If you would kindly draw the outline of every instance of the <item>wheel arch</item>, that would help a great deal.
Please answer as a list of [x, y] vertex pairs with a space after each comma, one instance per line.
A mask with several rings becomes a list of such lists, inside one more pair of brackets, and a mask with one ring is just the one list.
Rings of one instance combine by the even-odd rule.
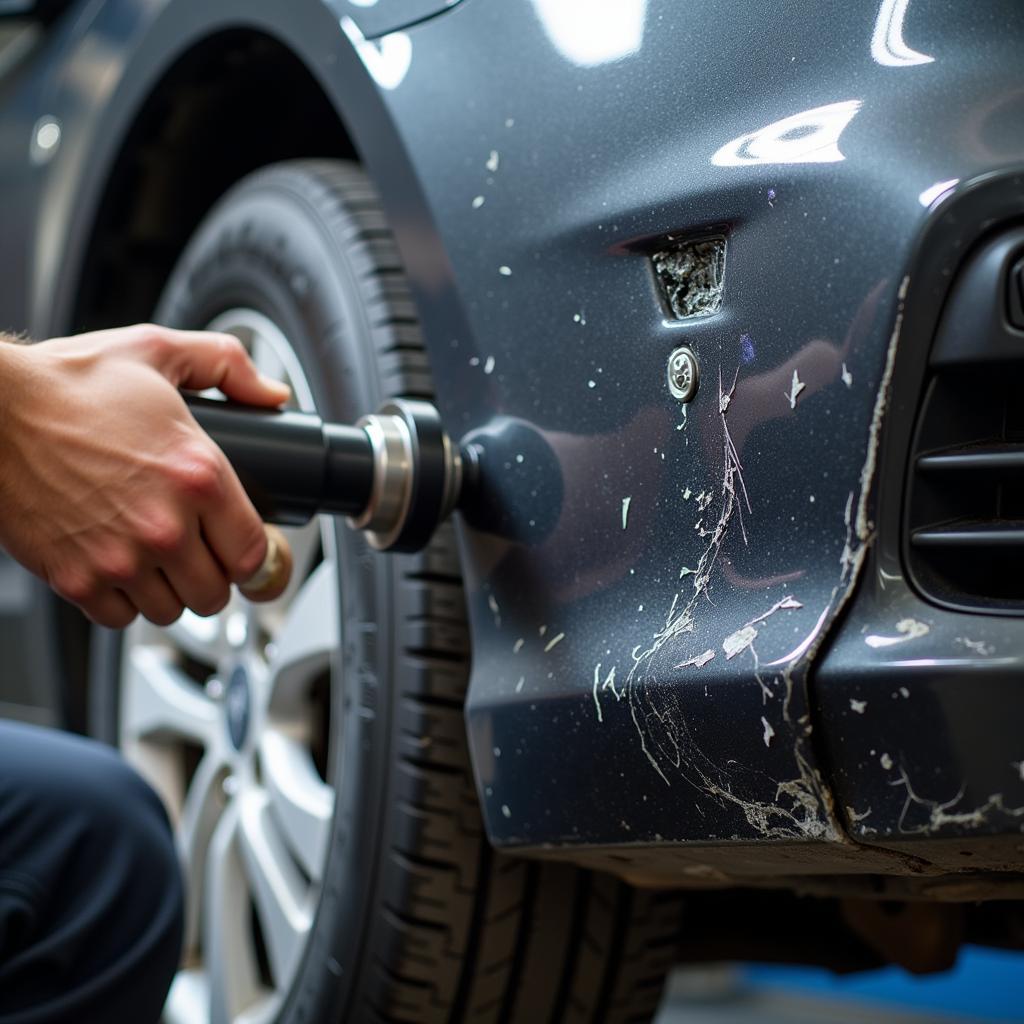
[[[222, 29], [190, 46], [171, 64], [149, 92], [129, 124], [105, 180], [92, 224], [83, 241], [81, 268], [72, 290], [70, 328], [76, 331], [150, 319], [162, 286], [178, 255], [207, 212], [228, 189], [252, 171], [280, 161], [305, 157], [356, 157], [351, 137], [325, 90], [291, 49], [264, 31], [239, 27]], [[271, 95], [283, 108], [301, 111], [303, 116], [279, 122], [272, 131], [259, 131], [259, 122]]]
[[41, 109], [63, 125], [62, 143], [39, 188], [29, 302], [29, 331], [43, 337], [149, 317], [158, 284], [176, 250], [219, 196], [248, 172], [281, 160], [305, 157], [344, 157], [360, 161], [375, 181], [406, 257], [403, 235], [428, 248], [435, 264], [442, 247], [387, 101], [333, 13], [319, 0], [294, 0], [284, 9], [272, 0], [225, 0], [215, 5], [192, 5], [175, 1], [110, 0], [85, 11], [55, 66]]

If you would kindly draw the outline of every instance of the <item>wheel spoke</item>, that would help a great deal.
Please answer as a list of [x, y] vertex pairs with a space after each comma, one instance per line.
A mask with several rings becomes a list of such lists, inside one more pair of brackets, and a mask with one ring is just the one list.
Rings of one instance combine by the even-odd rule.
[[285, 381], [288, 375], [283, 362], [269, 341], [252, 330], [238, 333], [246, 333], [248, 337], [240, 337], [244, 345], [248, 342], [250, 349], [250, 356], [257, 369], [265, 376], [278, 381]]
[[185, 950], [192, 950], [198, 942], [199, 919], [203, 896], [203, 880], [205, 876], [205, 866], [212, 835], [224, 805], [222, 785], [227, 763], [215, 747], [204, 754], [191, 779], [178, 824], [177, 843], [184, 869], [186, 884], [186, 925]]
[[190, 610], [186, 610], [177, 622], [163, 629], [164, 638], [193, 659], [206, 665], [215, 666], [228, 650], [224, 634], [224, 619], [222, 614], [204, 618], [197, 615]]
[[268, 795], [254, 789], [241, 795], [239, 843], [243, 863], [252, 887], [252, 895], [261, 925], [272, 975], [278, 989], [284, 989], [294, 973], [313, 919], [306, 886], [284, 843], [272, 814]]
[[315, 881], [321, 880], [329, 842], [335, 799], [333, 790], [319, 778], [308, 750], [300, 743], [278, 730], [268, 729], [261, 738], [260, 747], [261, 767], [272, 807], [287, 843], [309, 877]]
[[123, 694], [126, 706], [122, 718], [122, 731], [126, 740], [136, 741], [152, 737], [185, 738], [209, 747], [213, 743], [218, 722], [217, 706], [173, 663], [169, 654], [153, 647], [139, 645], [127, 650], [128, 668]]
[[208, 1019], [210, 1000], [209, 982], [206, 973], [193, 968], [184, 968], [177, 973], [172, 983], [163, 1012], [164, 1024], [197, 1024]]
[[203, 953], [209, 985], [211, 1024], [231, 1024], [240, 1012], [254, 1003], [262, 993], [259, 982], [249, 920], [249, 900], [239, 850], [239, 816], [237, 804], [228, 807], [214, 831], [207, 860], [203, 912]]
[[316, 569], [296, 595], [282, 628], [276, 638], [270, 664], [270, 681], [273, 703], [286, 708], [302, 693], [303, 686], [329, 667], [331, 658], [340, 646], [340, 627], [337, 588], [337, 570], [332, 562], [325, 561]]

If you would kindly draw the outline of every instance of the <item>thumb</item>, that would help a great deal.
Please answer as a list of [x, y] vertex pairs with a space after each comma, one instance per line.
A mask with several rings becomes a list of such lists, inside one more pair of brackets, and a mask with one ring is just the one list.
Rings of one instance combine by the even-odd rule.
[[178, 387], [193, 390], [217, 388], [229, 398], [242, 403], [263, 406], [278, 406], [287, 401], [291, 393], [287, 385], [264, 376], [256, 368], [240, 341], [232, 335], [206, 332], [192, 332], [168, 330], [156, 361], [158, 369]]

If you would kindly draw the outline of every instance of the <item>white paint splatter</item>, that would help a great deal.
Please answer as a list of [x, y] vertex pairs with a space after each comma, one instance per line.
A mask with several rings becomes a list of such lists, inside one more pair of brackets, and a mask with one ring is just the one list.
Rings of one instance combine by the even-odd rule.
[[491, 150], [485, 165], [488, 171], [492, 173], [497, 172], [499, 166], [500, 158], [498, 151], [494, 150]]
[[622, 525], [622, 529], [625, 530], [627, 526], [631, 496], [628, 496], [622, 499], [622, 507], [621, 511]]
[[706, 651], [674, 666], [676, 669], [680, 669], [690, 667], [702, 668], [715, 657], [715, 651], [712, 649], [707, 649]]
[[512, 272], [510, 267], [506, 265], [501, 265], [498, 269], [499, 274], [506, 277], [511, 276]]
[[791, 409], [795, 409], [796, 402], [799, 396], [807, 385], [799, 380], [798, 371], [794, 369], [791, 386], [791, 389], [788, 395], [785, 395], [789, 403]]
[[484, 364], [483, 371], [485, 375], [489, 375], [493, 372], [495, 365], [495, 360], [494, 356], [488, 356]]
[[853, 711], [859, 714], [864, 714], [868, 702], [851, 698], [850, 701], [850, 706]]
[[852, 388], [853, 378], [852, 374], [847, 368], [845, 362], [842, 362], [841, 379], [847, 388]]
[[545, 653], [549, 652], [564, 639], [565, 635], [564, 633], [559, 633], [549, 641], [544, 648]]
[[595, 664], [593, 684], [593, 700], [595, 705], [598, 723], [603, 723], [603, 714], [598, 692], [600, 677], [601, 663]]
[[501, 807], [501, 812], [506, 819], [511, 818], [511, 811], [508, 805], [503, 804]]
[[890, 770], [893, 766], [893, 761], [891, 757], [887, 752], [883, 752], [879, 759], [882, 767], [886, 770]]
[[496, 626], [500, 627], [501, 623], [501, 618], [499, 606], [495, 597], [493, 594], [488, 594], [488, 605], [493, 615]]
[[764, 716], [761, 716], [761, 721], [764, 727], [763, 740], [766, 747], [770, 746], [771, 741], [775, 734], [775, 731], [771, 725]]
[[515, 642], [513, 646], [513, 653], [518, 654], [521, 650], [525, 642], [524, 638], [518, 638]]
[[725, 653], [727, 660], [731, 660], [749, 647], [757, 637], [759, 631], [752, 625], [748, 624], [727, 637], [722, 641], [722, 648]]
[[874, 649], [885, 648], [919, 638], [930, 632], [930, 626], [913, 618], [906, 618], [896, 623], [896, 629], [898, 636], [869, 635], [865, 637], [865, 643]]
[[[972, 809], [957, 812], [953, 810], [964, 799], [966, 787], [962, 786], [955, 796], [944, 802], [922, 798], [915, 792], [905, 771], [901, 768], [899, 780], [890, 784], [904, 786], [907, 795], [898, 823], [899, 831], [905, 834], [929, 834], [949, 825], [972, 828], [978, 828], [986, 823], [991, 812], [996, 811], [1009, 818], [1019, 819], [1024, 817], [1024, 807], [1007, 807], [1001, 793], [991, 794], [985, 803]], [[928, 820], [908, 828], [906, 821], [912, 807], [920, 807], [928, 813]]]
[[525, 681], [525, 677], [521, 676], [517, 682], [515, 689], [516, 694], [522, 691]]
[[974, 652], [983, 656], [987, 656], [994, 653], [994, 647], [983, 641], [977, 641], [971, 640], [965, 637], [957, 637], [956, 641]]
[[482, 195], [478, 195], [474, 197], [471, 204], [473, 209], [480, 209], [484, 204], [486, 198]]

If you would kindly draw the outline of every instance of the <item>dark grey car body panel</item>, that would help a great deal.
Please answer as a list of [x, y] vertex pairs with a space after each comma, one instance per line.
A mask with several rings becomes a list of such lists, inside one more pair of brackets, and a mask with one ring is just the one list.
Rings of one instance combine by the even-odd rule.
[[[591, 846], [642, 862], [663, 852], [697, 877], [728, 861], [722, 876], [907, 871], [905, 855], [933, 836], [1017, 835], [1021, 813], [932, 821], [924, 832], [899, 831], [907, 790], [868, 754], [843, 763], [843, 736], [873, 726], [870, 715], [850, 717], [851, 672], [893, 690], [888, 673], [917, 661], [911, 697], [889, 703], [913, 733], [913, 701], [940, 685], [926, 666], [954, 655], [970, 679], [985, 657], [954, 642], [968, 627], [916, 598], [890, 560], [882, 596], [875, 563], [843, 629], [833, 630], [870, 552], [877, 512], [870, 490], [904, 304], [940, 302], [947, 279], [915, 278], [923, 233], [983, 176], [1024, 168], [1024, 97], [1019, 58], [1024, 12], [1017, 3], [890, 3], [735, 5], [634, 0], [573, 21], [563, 3], [472, 0], [373, 42], [365, 38], [436, 11], [442, 4], [416, 5], [415, 17], [340, 27], [339, 0], [78, 3], [0, 85], [0, 216], [9, 275], [0, 285], [0, 325], [45, 335], [70, 329], [81, 264], [103, 187], [133, 115], [169, 65], [200, 38], [236, 25], [272, 34], [299, 55], [341, 114], [388, 207], [421, 313], [447, 429], [479, 441], [487, 509], [462, 528], [474, 661], [466, 718], [489, 835], [504, 847]], [[647, 257], [674, 238], [727, 238], [723, 309], [690, 322], [670, 319]], [[999, 620], [1004, 683], [974, 690], [995, 725], [1021, 699], [1006, 681], [1024, 666], [1016, 621]], [[697, 351], [704, 377], [697, 399], [684, 411], [664, 384], [667, 355], [684, 341]], [[915, 752], [945, 758], [943, 785], [971, 793], [982, 736]], [[32, 123], [45, 112], [65, 125], [60, 154], [43, 169], [26, 163]], [[882, 634], [909, 617], [930, 627], [897, 648], [865, 648], [861, 626]], [[999, 786], [1001, 808], [1024, 808], [1024, 779], [1007, 774], [976, 785]], [[1002, 867], [1009, 855], [995, 843], [981, 850], [971, 867]], [[1011, 183], [1000, 217], [1024, 213]], [[935, 700], [940, 720], [956, 714], [956, 700]], [[960, 239], [948, 254], [951, 266], [972, 239]]]

